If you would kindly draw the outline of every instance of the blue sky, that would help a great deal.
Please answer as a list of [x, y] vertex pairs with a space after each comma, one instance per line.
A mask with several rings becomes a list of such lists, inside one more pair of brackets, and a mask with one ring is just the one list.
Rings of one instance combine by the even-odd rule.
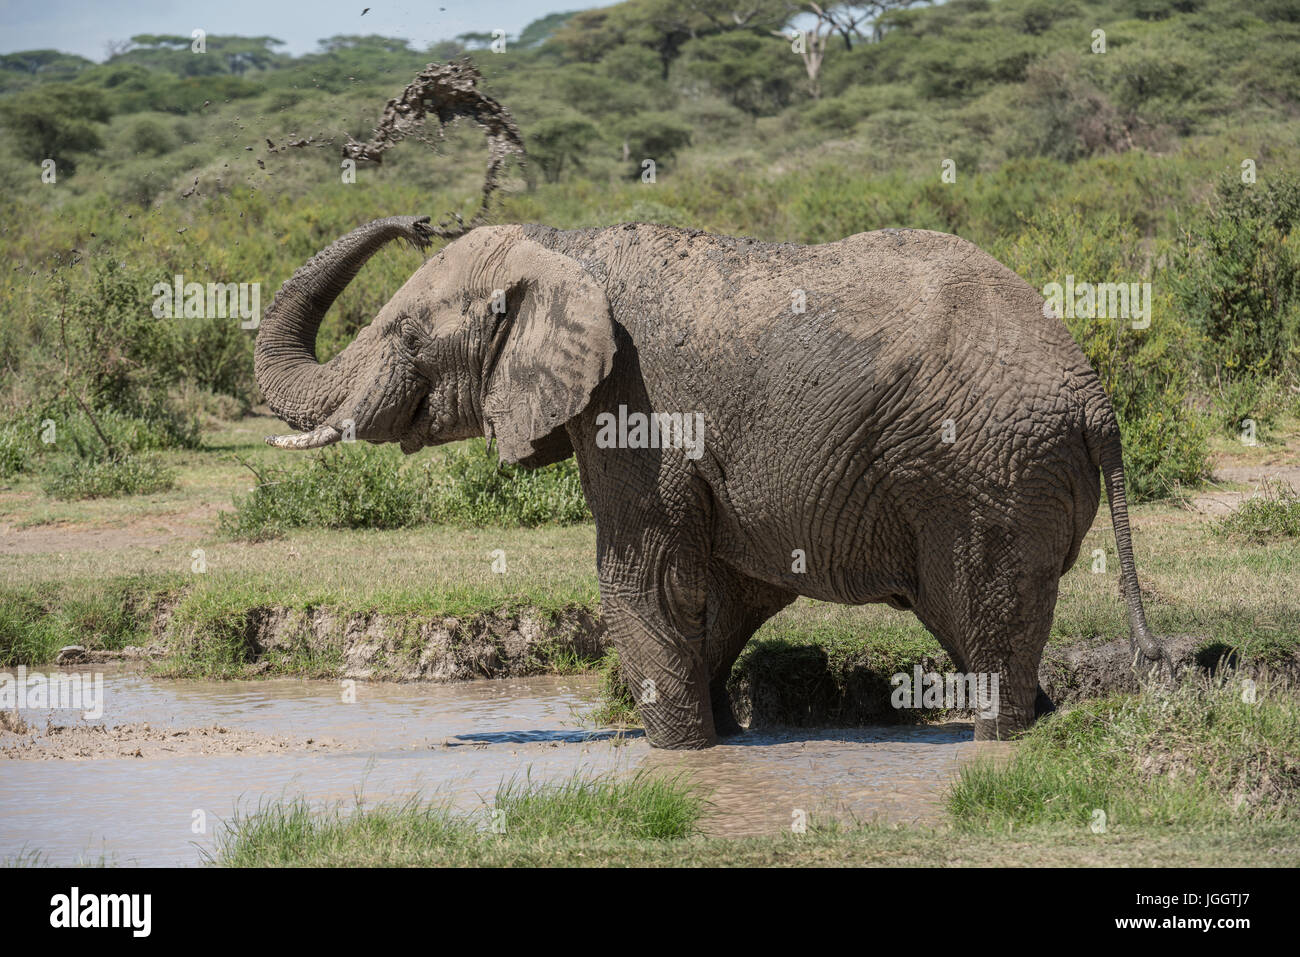
[[617, 0], [423, 0], [309, 0], [222, 0], [216, 3], [167, 0], [0, 0], [0, 53], [49, 48], [75, 53], [97, 61], [104, 59], [106, 43], [145, 33], [189, 35], [197, 27], [211, 34], [271, 35], [287, 42], [281, 50], [297, 55], [315, 50], [318, 39], [337, 34], [378, 34], [409, 39], [417, 48], [470, 31], [481, 32], [503, 29], [513, 36], [532, 21], [553, 12], [610, 5]]

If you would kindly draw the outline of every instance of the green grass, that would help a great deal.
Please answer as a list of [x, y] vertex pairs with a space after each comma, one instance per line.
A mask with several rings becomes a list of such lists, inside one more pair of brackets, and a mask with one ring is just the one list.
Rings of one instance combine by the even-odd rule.
[[[1273, 825], [1207, 829], [1181, 829], [1163, 833], [1129, 832], [1095, 835], [1075, 829], [1046, 829], [998, 835], [973, 834], [944, 828], [895, 827], [872, 825], [851, 828], [813, 827], [806, 833], [747, 838], [697, 837], [674, 841], [614, 840], [591, 836], [561, 841], [500, 841], [427, 848], [394, 842], [371, 849], [353, 846], [326, 848], [302, 862], [304, 866], [640, 867], [1027, 867], [1290, 867], [1300, 851], [1300, 828]], [[297, 863], [298, 858], [277, 858], [267, 852], [265, 862]]]
[[620, 669], [618, 651], [611, 647], [599, 663], [598, 670], [600, 677], [600, 693], [597, 704], [583, 716], [588, 723], [598, 728], [613, 728], [640, 727], [641, 721], [633, 695], [626, 682]]
[[52, 661], [61, 647], [76, 644], [105, 649], [120, 649], [128, 645], [148, 645], [156, 605], [175, 587], [165, 579], [121, 576], [98, 581], [52, 582], [0, 588], [0, 667], [41, 664]]
[[1280, 683], [1243, 684], [1242, 679], [1189, 676], [1178, 687], [1152, 686], [1139, 695], [1093, 700], [1039, 722], [1018, 741], [1010, 757], [988, 757], [964, 768], [950, 795], [949, 809], [958, 827], [995, 831], [1058, 825], [1087, 828], [1100, 811], [1108, 828], [1212, 827], [1243, 822], [1295, 824], [1300, 818], [1300, 705], [1295, 692]]
[[1300, 538], [1300, 494], [1284, 483], [1265, 480], [1259, 495], [1247, 499], [1231, 514], [1220, 521], [1217, 527], [1222, 534], [1232, 537], [1238, 537], [1257, 543]]
[[130, 495], [142, 495], [169, 490], [175, 486], [175, 474], [163, 465], [156, 455], [132, 454], [115, 458], [94, 460], [72, 457], [56, 458], [48, 468], [42, 487], [50, 497], [62, 499], [103, 498]]
[[446, 803], [405, 802], [345, 811], [339, 804], [319, 811], [302, 800], [269, 804], [246, 818], [236, 817], [219, 837], [216, 861], [227, 866], [392, 866], [427, 866], [506, 862], [518, 851], [530, 852], [591, 837], [618, 842], [677, 842], [697, 833], [706, 807], [706, 799], [680, 780], [645, 775], [585, 777], [577, 774], [555, 785], [516, 779], [501, 784], [490, 806], [473, 815], [455, 811]]

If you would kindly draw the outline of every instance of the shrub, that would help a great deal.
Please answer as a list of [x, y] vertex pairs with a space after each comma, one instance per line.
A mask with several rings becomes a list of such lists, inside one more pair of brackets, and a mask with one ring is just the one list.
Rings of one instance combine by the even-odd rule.
[[91, 123], [103, 123], [109, 119], [110, 111], [104, 94], [98, 90], [61, 83], [50, 83], [6, 97], [0, 104], [0, 122], [4, 125], [22, 157], [38, 165], [47, 159], [55, 159], [58, 172], [73, 172], [81, 155], [97, 151], [104, 146], [99, 130]]
[[134, 155], [154, 157], [168, 153], [177, 146], [175, 135], [171, 127], [156, 117], [142, 116], [131, 120], [123, 129], [121, 135], [123, 146]]
[[705, 84], [736, 107], [755, 116], [770, 115], [788, 105], [807, 81], [798, 57], [791, 55], [789, 43], [743, 31], [734, 31], [692, 39], [684, 45], [680, 68], [685, 77]]
[[67, 400], [26, 419], [15, 420], [0, 428], [0, 477], [8, 477], [23, 471], [38, 471], [46, 494], [63, 500], [151, 493], [174, 487], [174, 475], [152, 452], [179, 446], [192, 447], [198, 444], [198, 421], [181, 424], [178, 420], [150, 421], [107, 410], [96, 413], [93, 420]]
[[636, 113], [620, 126], [632, 166], [630, 172], [634, 177], [640, 177], [642, 170], [641, 162], [646, 158], [652, 159], [660, 166], [665, 166], [675, 157], [678, 151], [690, 145], [692, 133], [691, 128], [670, 114], [655, 112]]
[[407, 469], [403, 471], [401, 460], [388, 449], [349, 445], [325, 450], [297, 466], [271, 474], [269, 480], [259, 474], [259, 483], [249, 495], [235, 500], [235, 513], [222, 513], [218, 521], [222, 531], [233, 536], [257, 538], [277, 535], [289, 528], [303, 527], [392, 529], [417, 524], [420, 516], [420, 494]]
[[590, 514], [583, 496], [576, 463], [571, 459], [535, 470], [499, 465], [480, 439], [447, 449], [440, 460], [424, 465], [424, 479], [429, 488], [427, 512], [429, 521], [474, 526], [536, 526], [544, 524], [573, 524], [590, 520]]
[[1236, 435], [1241, 434], [1248, 419], [1254, 422], [1257, 438], [1263, 438], [1266, 430], [1275, 423], [1278, 412], [1284, 404], [1285, 397], [1277, 378], [1265, 378], [1257, 367], [1252, 373], [1236, 378], [1220, 380], [1213, 396], [1214, 417], [1218, 426], [1224, 431]]
[[1289, 538], [1300, 538], [1300, 496], [1287, 482], [1265, 480], [1258, 494], [1246, 499], [1237, 509], [1216, 524], [1218, 533], [1230, 536], [1241, 536], [1254, 542], [1261, 543]]
[[55, 346], [45, 362], [33, 362], [29, 372], [31, 396], [44, 417], [60, 422], [77, 420], [83, 404], [96, 413], [96, 418], [134, 432], [147, 431], [151, 437], [131, 439], [131, 448], [195, 447], [198, 443], [197, 426], [179, 415], [169, 401], [168, 388], [181, 377], [177, 344], [180, 336], [174, 320], [154, 316], [150, 307], [151, 278], [109, 259], [95, 264], [89, 289], [72, 291], [63, 276], [59, 298], [45, 318], [41, 337]]
[[1300, 247], [1293, 234], [1300, 221], [1300, 177], [1283, 176], [1252, 184], [1241, 183], [1240, 177], [1228, 174], [1217, 185], [1218, 205], [1189, 237], [1180, 254], [1175, 288], [1181, 305], [1193, 326], [1205, 336], [1204, 371], [1214, 382], [1300, 372]]
[[1080, 55], [1060, 57], [1032, 64], [1027, 71], [1023, 101], [1024, 117], [1019, 129], [1024, 149], [1029, 155], [1040, 155], [1071, 161], [1105, 151], [1121, 151], [1131, 145], [1129, 130], [1125, 120], [1106, 96], [1089, 81]]
[[351, 528], [397, 528], [436, 523], [469, 526], [534, 526], [549, 523], [570, 524], [590, 519], [574, 464], [570, 461], [535, 470], [500, 465], [490, 457], [481, 439], [449, 449], [440, 456], [422, 464], [406, 463], [396, 449], [352, 445], [324, 450], [304, 464], [260, 482], [250, 495], [237, 499], [235, 513], [223, 513], [219, 520], [222, 532], [237, 537], [267, 537], [295, 527]]
[[52, 497], [63, 499], [82, 499], [153, 493], [170, 489], [175, 485], [175, 475], [154, 455], [129, 454], [120, 456], [91, 459], [66, 455], [53, 460], [42, 484], [45, 492]]
[[25, 434], [19, 425], [11, 423], [0, 427], [0, 479], [6, 479], [25, 471], [29, 468], [33, 454], [33, 443], [30, 437]]
[[558, 183], [566, 168], [573, 167], [581, 168], [581, 159], [591, 150], [591, 143], [599, 138], [596, 126], [575, 111], [569, 109], [561, 114], [544, 118], [528, 129], [529, 157], [541, 169], [547, 183]]

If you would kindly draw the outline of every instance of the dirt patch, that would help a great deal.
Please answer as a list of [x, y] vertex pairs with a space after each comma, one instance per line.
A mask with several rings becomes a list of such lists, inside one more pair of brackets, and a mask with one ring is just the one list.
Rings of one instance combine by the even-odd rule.
[[52, 725], [37, 734], [25, 722], [23, 731], [5, 729], [0, 735], [0, 760], [88, 760], [112, 758], [152, 759], [201, 755], [266, 754], [293, 752], [338, 750], [344, 746], [332, 738], [297, 738], [215, 726], [200, 728], [174, 728], [135, 723], [110, 727], [103, 725]]
[[144, 548], [160, 551], [165, 547], [199, 540], [211, 534], [212, 525], [221, 507], [214, 506], [173, 514], [153, 515], [144, 520], [127, 522], [117, 526], [89, 525], [74, 523], [53, 523], [21, 527], [0, 524], [0, 555], [46, 554], [85, 551], [111, 551], [132, 548]]
[[[1258, 489], [1266, 480], [1285, 483], [1300, 493], [1300, 466], [1279, 464], [1262, 464], [1258, 465], [1220, 465], [1215, 468], [1211, 483], [1252, 485]], [[1241, 491], [1218, 488], [1212, 488], [1193, 493], [1188, 500], [1193, 511], [1203, 515], [1220, 518], [1236, 510], [1241, 503], [1256, 493], [1255, 491]]]
[[1266, 479], [1285, 482], [1300, 493], [1300, 465], [1268, 464], [1259, 465], [1226, 465], [1215, 468], [1213, 477], [1214, 481], [1259, 485]]

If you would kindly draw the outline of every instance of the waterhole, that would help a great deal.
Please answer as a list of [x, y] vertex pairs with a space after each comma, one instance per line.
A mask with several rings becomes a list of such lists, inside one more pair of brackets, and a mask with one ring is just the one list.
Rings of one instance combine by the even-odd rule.
[[103, 861], [115, 865], [181, 865], [201, 863], [223, 821], [277, 798], [305, 798], [314, 803], [377, 803], [422, 795], [446, 798], [465, 811], [489, 805], [498, 784], [513, 777], [552, 782], [581, 772], [627, 774], [641, 769], [688, 776], [711, 800], [705, 832], [727, 836], [761, 835], [789, 828], [803, 817], [933, 824], [943, 819], [943, 789], [974, 748], [970, 723], [842, 729], [805, 728], [749, 732], [704, 752], [653, 751], [639, 733], [624, 734], [593, 728], [584, 717], [598, 698], [598, 679], [588, 676], [407, 684], [356, 683], [353, 702], [338, 682], [282, 680], [231, 681], [163, 680], [128, 672], [104, 673], [103, 715], [91, 721], [75, 711], [22, 711], [26, 730], [0, 734], [0, 861], [38, 852], [50, 864]]

